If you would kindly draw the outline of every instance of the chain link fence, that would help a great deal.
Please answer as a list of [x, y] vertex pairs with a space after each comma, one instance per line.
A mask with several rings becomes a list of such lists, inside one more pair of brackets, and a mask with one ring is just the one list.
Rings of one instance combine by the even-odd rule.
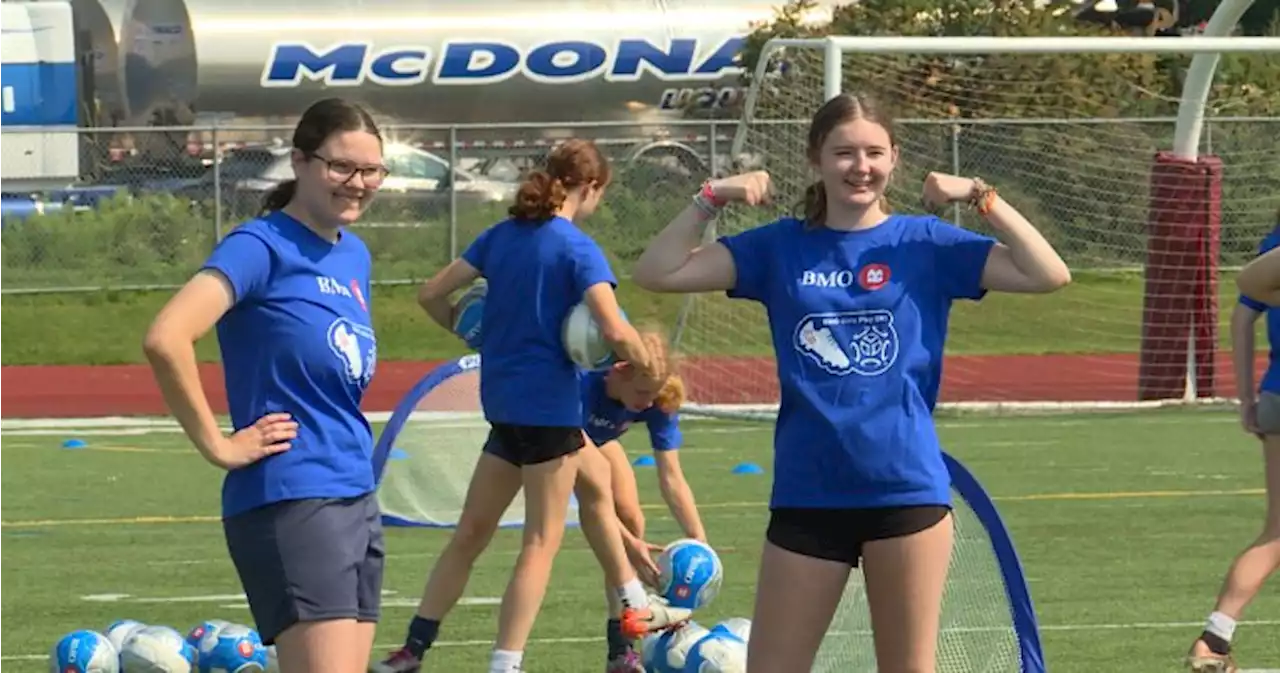
[[[3, 224], [3, 294], [177, 287], [189, 277], [228, 230], [257, 214], [263, 196], [275, 184], [292, 176], [288, 158], [289, 127], [187, 127], [83, 130], [82, 179], [68, 188], [31, 197], [27, 209], [7, 210]], [[392, 175], [356, 229], [374, 254], [375, 283], [415, 283], [428, 276], [461, 251], [480, 230], [503, 218], [521, 175], [561, 139], [576, 136], [596, 140], [615, 162], [617, 176], [600, 210], [585, 225], [624, 276], [645, 245], [686, 203], [705, 176], [733, 170], [728, 157], [736, 123], [695, 122], [654, 128], [631, 124], [399, 126], [384, 128]], [[1144, 260], [1148, 173], [1154, 152], [1171, 146], [1174, 119], [1123, 119], [898, 121], [897, 129], [905, 160], [890, 194], [896, 208], [914, 210], [923, 173], [931, 169], [986, 177], [1041, 228], [1075, 267], [1140, 268]], [[1261, 237], [1276, 224], [1280, 189], [1280, 117], [1216, 118], [1207, 121], [1201, 151], [1224, 160], [1222, 251], [1224, 265], [1238, 265], [1251, 254]], [[967, 213], [954, 212], [963, 225], [976, 226]]]

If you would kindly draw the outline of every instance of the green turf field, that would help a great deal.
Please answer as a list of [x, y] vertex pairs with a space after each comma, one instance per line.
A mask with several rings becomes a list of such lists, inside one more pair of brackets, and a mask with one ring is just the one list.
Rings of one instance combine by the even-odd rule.
[[[1133, 353], [1139, 349], [1144, 281], [1139, 273], [1077, 272], [1071, 285], [1052, 295], [990, 295], [980, 303], [956, 302], [947, 349], [949, 354]], [[143, 362], [140, 342], [149, 323], [172, 293], [168, 292], [105, 292], [4, 296], [3, 331], [11, 336], [2, 354], [3, 365], [118, 364]], [[435, 360], [462, 355], [466, 349], [457, 339], [430, 322], [416, 303], [416, 285], [383, 285], [374, 287], [372, 301], [374, 322], [378, 335], [380, 360]], [[728, 301], [718, 294], [698, 299], [715, 303], [712, 313], [694, 313], [689, 333], [717, 337], [701, 350], [718, 355], [761, 355], [771, 353], [766, 324], [760, 319], [758, 307], [748, 302]], [[683, 296], [649, 294], [623, 279], [618, 290], [620, 302], [634, 322], [656, 321], [669, 328], [674, 324]], [[1235, 302], [1234, 275], [1224, 274], [1219, 284], [1220, 342], [1228, 349], [1227, 321]], [[217, 360], [217, 342], [212, 334], [200, 343], [197, 351], [203, 361]], [[700, 342], [696, 337], [685, 344], [696, 348]], [[94, 338], [85, 338], [86, 330], [92, 330]]]
[[[1109, 671], [1177, 672], [1179, 660], [1206, 615], [1229, 560], [1256, 533], [1263, 513], [1261, 467], [1256, 442], [1239, 431], [1230, 412], [1180, 411], [1117, 415], [992, 418], [971, 416], [940, 421], [946, 446], [975, 472], [995, 497], [1017, 543], [1038, 610], [1049, 669], [1054, 673]], [[185, 629], [208, 617], [248, 621], [217, 522], [219, 474], [187, 447], [180, 434], [81, 435], [89, 449], [62, 450], [63, 435], [5, 434], [3, 565], [10, 569], [9, 591], [2, 600], [11, 625], [3, 634], [4, 671], [47, 671], [42, 655], [61, 633], [83, 627], [100, 629], [123, 616]], [[768, 466], [770, 426], [691, 421], [683, 461], [699, 499], [712, 542], [722, 554], [727, 572], [724, 590], [699, 621], [750, 615], [769, 477], [731, 475], [730, 466], [747, 459]], [[600, 574], [579, 533], [571, 531], [526, 657], [531, 670], [565, 672], [600, 670], [603, 625]], [[465, 595], [476, 604], [459, 606], [446, 623], [430, 671], [482, 670], [494, 632], [497, 607], [487, 600], [501, 595], [518, 546], [518, 532], [502, 532], [479, 565]], [[377, 639], [379, 654], [399, 643], [431, 560], [446, 538], [442, 532], [395, 529], [389, 531], [385, 618]], [[1238, 654], [1245, 668], [1280, 667], [1280, 592], [1268, 591], [1255, 602], [1238, 633]], [[655, 479], [639, 467], [652, 541], [665, 542], [679, 534], [656, 495]]]

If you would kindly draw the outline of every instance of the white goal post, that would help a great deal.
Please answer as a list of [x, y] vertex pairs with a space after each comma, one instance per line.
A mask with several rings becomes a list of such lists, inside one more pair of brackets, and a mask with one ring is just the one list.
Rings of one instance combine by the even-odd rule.
[[[1039, 297], [987, 297], [979, 306], [955, 306], [944, 378], [942, 408], [1072, 410], [1231, 402], [1234, 397], [1217, 311], [1234, 297], [1231, 279], [1219, 280], [1220, 268], [1238, 264], [1276, 222], [1275, 154], [1280, 151], [1280, 118], [1271, 111], [1231, 118], [1229, 105], [1215, 115], [1205, 115], [1220, 57], [1280, 59], [1280, 37], [1227, 37], [1253, 0], [1228, 0], [1220, 5], [1202, 37], [873, 37], [775, 38], [762, 46], [731, 148], [737, 171], [757, 166], [768, 170], [780, 194], [776, 212], [730, 208], [708, 229], [707, 240], [761, 224], [794, 208], [813, 176], [803, 153], [809, 118], [821, 103], [845, 91], [870, 92], [895, 112], [895, 137], [903, 156], [890, 188], [890, 202], [905, 212], [917, 208], [920, 180], [928, 170], [983, 175], [1034, 222], [1066, 256], [1078, 282], [1058, 294]], [[756, 306], [710, 293], [688, 297], [677, 322], [674, 339], [686, 358], [690, 413], [732, 417], [773, 416], [777, 401], [775, 364], [764, 312]], [[1145, 90], [1144, 79], [1170, 57], [1192, 55], [1179, 95], [1162, 97]], [[1108, 75], [1101, 59], [1119, 55], [1136, 75]], [[985, 224], [957, 208], [948, 218], [980, 231]], [[1120, 109], [1125, 90], [1137, 101], [1138, 114]], [[1090, 73], [1106, 82], [1082, 81]]]

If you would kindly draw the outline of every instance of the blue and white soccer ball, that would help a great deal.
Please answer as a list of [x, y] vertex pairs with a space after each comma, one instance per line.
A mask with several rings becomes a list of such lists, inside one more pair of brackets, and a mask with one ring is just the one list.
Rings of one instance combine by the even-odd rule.
[[217, 619], [210, 619], [202, 622], [191, 629], [186, 636], [185, 640], [199, 651], [201, 640], [211, 633], [215, 634], [223, 628], [230, 625], [229, 621]]
[[711, 632], [695, 622], [690, 621], [676, 628], [649, 634], [641, 641], [641, 659], [646, 673], [684, 673], [687, 661], [695, 645]]
[[659, 594], [675, 607], [694, 610], [705, 607], [717, 596], [723, 582], [723, 566], [716, 552], [706, 543], [693, 539], [680, 539], [666, 546], [657, 560], [659, 571]]
[[456, 304], [454, 322], [452, 326], [453, 332], [472, 348], [478, 350], [482, 342], [482, 319], [487, 292], [487, 283], [482, 280], [470, 288], [461, 296]]
[[730, 634], [744, 642], [749, 642], [752, 623], [750, 619], [744, 618], [730, 618], [717, 624], [712, 628], [712, 632], [725, 632]]
[[130, 619], [120, 619], [110, 624], [104, 633], [117, 652], [123, 649], [124, 642], [134, 633], [147, 625], [144, 623]]
[[91, 630], [78, 630], [64, 635], [52, 649], [49, 660], [49, 669], [51, 673], [120, 673], [118, 652], [105, 635]]
[[120, 653], [120, 663], [121, 673], [193, 673], [197, 670], [197, 651], [177, 630], [167, 626], [150, 625], [136, 631], [126, 639]]
[[[562, 342], [569, 359], [582, 369], [593, 371], [601, 370], [611, 366], [618, 360], [612, 346], [605, 340], [595, 319], [586, 303], [582, 301], [572, 308], [562, 324], [561, 335]], [[623, 320], [627, 319], [626, 314], [620, 310]]]
[[268, 668], [268, 653], [258, 633], [250, 627], [238, 624], [228, 624], [216, 630], [208, 630], [199, 641], [198, 650], [198, 664], [200, 673], [260, 673]]
[[683, 673], [745, 673], [747, 664], [747, 643], [718, 625], [696, 643], [687, 656]]

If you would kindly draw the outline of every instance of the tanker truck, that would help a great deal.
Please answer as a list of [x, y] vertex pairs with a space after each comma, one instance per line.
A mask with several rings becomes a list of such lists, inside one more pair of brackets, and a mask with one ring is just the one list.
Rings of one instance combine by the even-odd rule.
[[[711, 147], [710, 124], [678, 123], [692, 119], [724, 119], [717, 133], [726, 145], [744, 93], [736, 58], [753, 23], [773, 18], [774, 3], [757, 0], [508, 0], [377, 0], [73, 0], [93, 36], [96, 86], [104, 118], [119, 126], [198, 124], [218, 120], [218, 143], [287, 139], [289, 127], [309, 101], [335, 94], [362, 100], [404, 140], [441, 154], [452, 150], [472, 157], [533, 155], [567, 135], [593, 137], [629, 159], [658, 154], [703, 168]], [[813, 20], [829, 19], [832, 1], [814, 11]], [[200, 142], [216, 142], [205, 133]]]

